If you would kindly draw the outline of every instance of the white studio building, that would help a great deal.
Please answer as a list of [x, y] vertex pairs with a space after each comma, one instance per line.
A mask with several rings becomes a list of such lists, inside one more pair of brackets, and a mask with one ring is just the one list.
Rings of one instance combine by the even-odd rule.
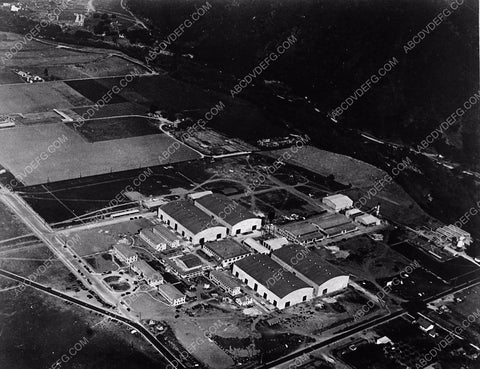
[[148, 263], [143, 260], [137, 260], [131, 264], [131, 269], [147, 282], [150, 286], [155, 287], [163, 283], [164, 281], [163, 276], [157, 271], [151, 267]]
[[347, 196], [340, 194], [337, 194], [325, 197], [322, 199], [322, 203], [326, 205], [330, 208], [337, 212], [353, 207], [353, 200], [351, 199]]
[[138, 260], [138, 256], [136, 252], [134, 252], [132, 248], [125, 244], [121, 243], [118, 243], [113, 246], [113, 252], [114, 256], [118, 258], [120, 261], [125, 263], [129, 265]]
[[271, 258], [283, 268], [291, 272], [300, 279], [315, 289], [313, 290], [314, 296], [320, 296], [340, 291], [347, 288], [349, 281], [349, 276], [344, 273], [331, 264], [321, 258], [315, 251], [311, 251], [302, 246], [291, 244], [273, 252]]
[[179, 291], [176, 287], [170, 284], [163, 284], [158, 286], [159, 293], [168, 301], [170, 305], [175, 306], [181, 305], [182, 304], [186, 302], [186, 296]]
[[269, 256], [262, 254], [257, 254], [245, 258], [237, 262], [233, 266], [232, 273], [249, 287], [277, 308], [282, 309], [311, 299], [313, 295], [313, 288], [290, 272], [283, 269], [281, 265], [274, 261]]
[[226, 196], [221, 194], [213, 193], [195, 199], [195, 205], [200, 209], [215, 219], [217, 223], [226, 227], [229, 235], [235, 235], [248, 233], [262, 228], [262, 219], [258, 217], [237, 202], [230, 199]]
[[166, 224], [177, 233], [194, 244], [203, 244], [208, 241], [213, 241], [222, 239], [226, 237], [228, 232], [227, 228], [223, 225], [217, 223], [211, 217], [194, 205], [191, 201], [185, 200], [179, 200], [170, 202], [158, 208], [158, 216], [161, 221]]

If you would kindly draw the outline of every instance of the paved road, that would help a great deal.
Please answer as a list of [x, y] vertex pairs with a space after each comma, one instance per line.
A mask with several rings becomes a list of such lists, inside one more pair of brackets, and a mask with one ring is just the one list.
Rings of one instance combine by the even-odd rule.
[[[0, 269], [0, 275], [5, 277], [25, 284], [31, 287], [42, 291], [54, 296], [70, 302], [108, 317], [112, 319], [123, 323], [137, 330], [148, 341], [154, 346], [157, 350], [173, 367], [186, 368], [184, 364], [171, 353], [168, 348], [158, 341], [155, 336], [139, 323], [130, 321], [131, 320], [106, 309], [93, 305], [89, 303], [73, 297], [25, 278], [2, 269]], [[174, 366], [175, 361], [177, 365]]]
[[100, 298], [106, 302], [114, 306], [117, 304], [117, 299], [109, 289], [99, 280], [88, 271], [87, 267], [80, 257], [69, 247], [65, 247], [65, 240], [55, 233], [45, 221], [18, 195], [11, 192], [0, 184], [0, 201], [2, 201], [13, 210], [20, 219], [25, 222], [38, 238], [46, 244], [56, 257], [89, 289], [93, 289]]
[[[307, 354], [356, 334], [363, 330], [370, 329], [386, 322], [404, 315], [408, 313], [406, 310], [400, 310], [379, 318], [374, 318], [362, 323], [343, 332], [337, 334], [333, 337], [300, 350], [296, 352], [275, 360], [271, 361], [260, 366], [257, 368], [273, 368], [278, 365], [286, 363], [305, 354]], [[471, 281], [467, 282], [435, 295], [423, 299], [423, 302], [427, 303], [432, 302], [449, 295], [460, 291], [478, 284], [480, 284], [480, 276]]]

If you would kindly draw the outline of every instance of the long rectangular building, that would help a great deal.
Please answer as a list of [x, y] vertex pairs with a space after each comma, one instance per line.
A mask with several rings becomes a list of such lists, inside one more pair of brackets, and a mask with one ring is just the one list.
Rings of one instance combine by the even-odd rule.
[[156, 250], [159, 251], [165, 250], [167, 247], [165, 240], [159, 237], [155, 234], [153, 232], [151, 229], [142, 229], [139, 233], [139, 238], [141, 239], [151, 247]]
[[215, 258], [220, 262], [223, 267], [227, 267], [233, 263], [253, 253], [247, 247], [237, 242], [232, 239], [226, 239], [218, 241], [206, 243], [203, 248], [206, 254]]
[[122, 262], [127, 263], [125, 264], [130, 264], [138, 260], [138, 256], [136, 252], [129, 246], [125, 244], [121, 243], [118, 243], [113, 246], [113, 250], [114, 256], [115, 256]]
[[185, 303], [186, 300], [186, 296], [179, 291], [176, 287], [170, 284], [163, 284], [157, 287], [160, 293], [171, 305], [176, 306]]
[[229, 275], [224, 272], [220, 271], [212, 270], [209, 275], [209, 279], [220, 287], [232, 296], [235, 296], [241, 293], [240, 286], [239, 282], [235, 279]]
[[311, 299], [313, 294], [313, 288], [290, 272], [285, 270], [282, 266], [273, 260], [269, 256], [262, 254], [256, 254], [245, 258], [237, 262], [233, 266], [232, 273], [249, 287], [258, 293], [258, 294], [278, 308], [282, 309], [301, 302]]
[[142, 277], [149, 285], [153, 286], [157, 286], [163, 283], [163, 276], [146, 262], [143, 260], [137, 260], [131, 264], [132, 270]]

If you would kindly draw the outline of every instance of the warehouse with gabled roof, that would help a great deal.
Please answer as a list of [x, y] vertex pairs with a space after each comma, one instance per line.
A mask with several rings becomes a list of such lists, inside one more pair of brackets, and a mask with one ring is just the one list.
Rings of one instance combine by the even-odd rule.
[[322, 203], [326, 205], [332, 209], [337, 212], [346, 209], [353, 207], [353, 200], [351, 200], [348, 196], [341, 194], [335, 194], [333, 195], [327, 196], [322, 199]]
[[203, 244], [208, 241], [218, 240], [226, 237], [227, 233], [227, 229], [224, 225], [216, 223], [211, 217], [194, 205], [191, 201], [185, 200], [179, 200], [170, 202], [162, 206], [158, 210], [158, 216], [161, 221], [166, 224], [176, 232], [189, 240], [194, 244]]
[[251, 232], [260, 229], [262, 225], [262, 219], [256, 216], [237, 202], [232, 200], [226, 196], [218, 193], [213, 193], [195, 199], [195, 205], [200, 209], [214, 218], [216, 222], [214, 223], [224, 225], [228, 230], [228, 234], [235, 235]]
[[344, 273], [334, 266], [326, 261], [319, 255], [315, 251], [311, 251], [302, 246], [291, 244], [273, 252], [271, 258], [282, 267], [294, 274], [303, 281], [314, 288], [314, 295], [319, 296], [339, 291], [346, 288], [349, 282], [349, 276]]
[[282, 309], [301, 302], [306, 301], [311, 299], [313, 294], [313, 288], [293, 274], [285, 269], [279, 264], [266, 255], [262, 254], [256, 254], [247, 257], [237, 262], [233, 266], [232, 273], [249, 287], [258, 293], [258, 294], [278, 308]]

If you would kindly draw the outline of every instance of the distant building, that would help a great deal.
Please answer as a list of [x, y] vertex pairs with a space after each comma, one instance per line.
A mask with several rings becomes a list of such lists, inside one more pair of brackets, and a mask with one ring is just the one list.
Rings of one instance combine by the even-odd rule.
[[141, 201], [142, 206], [149, 210], [155, 210], [159, 208], [161, 206], [169, 202], [162, 197], [157, 198], [153, 197], [149, 197], [147, 198], [143, 198]]
[[264, 246], [258, 241], [250, 237], [248, 237], [243, 240], [242, 239], [242, 243], [258, 253], [263, 254], [269, 254], [270, 250]]
[[381, 220], [378, 218], [372, 215], [368, 214], [363, 214], [365, 215], [358, 216], [355, 221], [365, 226], [370, 226], [379, 225], [381, 224]]
[[203, 266], [201, 259], [197, 256], [193, 254], [186, 254], [178, 258], [185, 270], [191, 270]]
[[248, 306], [253, 304], [253, 298], [247, 295], [235, 299], [235, 302], [239, 305], [243, 307]]
[[376, 340], [376, 344], [378, 345], [382, 345], [389, 344], [393, 345], [393, 343], [389, 337], [387, 336], [382, 336]]
[[349, 276], [342, 272], [334, 266], [321, 258], [315, 251], [308, 251], [305, 247], [298, 245], [288, 245], [272, 253], [272, 259], [284, 268], [292, 273], [306, 283], [314, 288], [314, 296], [319, 296], [339, 291], [347, 288], [349, 281]]
[[209, 269], [210, 267], [202, 262], [196, 255], [192, 254], [188, 254], [186, 255], [182, 255], [171, 258], [164, 258], [163, 260], [167, 271], [171, 272], [181, 278], [189, 279], [203, 275], [205, 270]]
[[211, 216], [216, 220], [216, 224], [224, 225], [228, 230], [228, 234], [234, 235], [246, 233], [261, 229], [263, 221], [237, 202], [233, 201], [223, 194], [214, 194], [216, 193], [200, 197], [195, 200], [195, 205], [203, 211]]
[[167, 244], [164, 239], [163, 239], [159, 237], [155, 234], [153, 232], [151, 229], [142, 229], [139, 233], [139, 238], [141, 239], [155, 250], [160, 251], [164, 250], [167, 248]]
[[173, 232], [163, 225], [159, 224], [161, 225], [157, 225], [152, 228], [152, 232], [158, 237], [162, 239], [164, 243], [167, 247], [175, 248], [181, 246], [181, 239]]
[[158, 290], [160, 293], [171, 305], [176, 306], [185, 303], [186, 297], [185, 295], [180, 292], [177, 288], [170, 284], [163, 284], [158, 286]]
[[307, 220], [302, 221], [293, 222], [281, 225], [277, 227], [273, 226], [273, 230], [275, 234], [286, 237], [289, 241], [305, 245], [317, 242], [324, 239], [325, 235], [321, 232], [318, 227]]
[[213, 194], [213, 192], [211, 191], [202, 191], [200, 192], [196, 192], [188, 194], [187, 197], [193, 200], [195, 200], [199, 198], [204, 196]]
[[334, 237], [351, 232], [355, 231], [358, 229], [356, 225], [352, 223], [351, 219], [339, 213], [324, 213], [304, 220], [271, 227], [274, 233], [285, 237], [290, 241], [297, 244], [306, 245], [320, 241], [328, 237]]
[[338, 212], [342, 210], [347, 209], [353, 207], [353, 200], [352, 200], [347, 196], [340, 194], [337, 194], [325, 197], [322, 199], [322, 203], [326, 205], [335, 211]]
[[285, 237], [273, 237], [275, 238], [266, 239], [262, 241], [263, 246], [266, 248], [270, 251], [274, 251], [279, 249], [285, 245], [290, 243], [288, 239]]
[[420, 329], [425, 332], [427, 333], [433, 330], [434, 330], [435, 326], [429, 321], [422, 317], [421, 317], [417, 320], [417, 324], [418, 324]]
[[447, 240], [452, 243], [455, 247], [462, 248], [466, 245], [470, 245], [472, 242], [472, 238], [471, 234], [454, 225], [447, 225], [449, 226], [444, 226], [437, 229], [436, 233], [440, 235], [440, 239]]
[[342, 214], [338, 213], [328, 213], [320, 215], [314, 216], [308, 219], [309, 222], [314, 225], [327, 237], [334, 237], [351, 232], [355, 231], [358, 229], [356, 225], [352, 223], [351, 219], [348, 218]]
[[345, 216], [347, 216], [349, 218], [353, 218], [360, 215], [365, 214], [362, 211], [356, 208], [352, 208], [345, 211]]
[[208, 255], [214, 257], [223, 267], [227, 267], [233, 263], [244, 258], [252, 253], [248, 248], [237, 242], [232, 239], [226, 239], [215, 242], [210, 242], [206, 243], [203, 247], [204, 252]]
[[143, 260], [137, 260], [131, 264], [132, 270], [143, 278], [149, 285], [154, 287], [163, 284], [164, 280], [161, 274], [150, 266], [148, 263]]
[[138, 260], [138, 255], [134, 252], [132, 248], [122, 243], [117, 243], [117, 244], [113, 246], [113, 250], [114, 256], [118, 258], [121, 262], [123, 262], [127, 264], [130, 264]]
[[290, 272], [283, 269], [283, 267], [266, 255], [255, 254], [234, 263], [232, 273], [239, 279], [265, 299], [281, 310], [282, 309], [301, 302], [306, 301], [311, 299], [313, 294], [313, 288]]
[[162, 206], [158, 210], [158, 216], [162, 222], [166, 223], [170, 227], [194, 244], [203, 244], [208, 241], [218, 240], [226, 237], [227, 233], [227, 227], [217, 224], [211, 217], [201, 210], [190, 201], [186, 200], [179, 200], [170, 202]]
[[216, 271], [214, 270], [209, 273], [209, 279], [214, 283], [222, 288], [226, 292], [232, 296], [235, 296], [241, 293], [240, 287], [240, 283], [235, 279], [226, 273], [221, 271]]

